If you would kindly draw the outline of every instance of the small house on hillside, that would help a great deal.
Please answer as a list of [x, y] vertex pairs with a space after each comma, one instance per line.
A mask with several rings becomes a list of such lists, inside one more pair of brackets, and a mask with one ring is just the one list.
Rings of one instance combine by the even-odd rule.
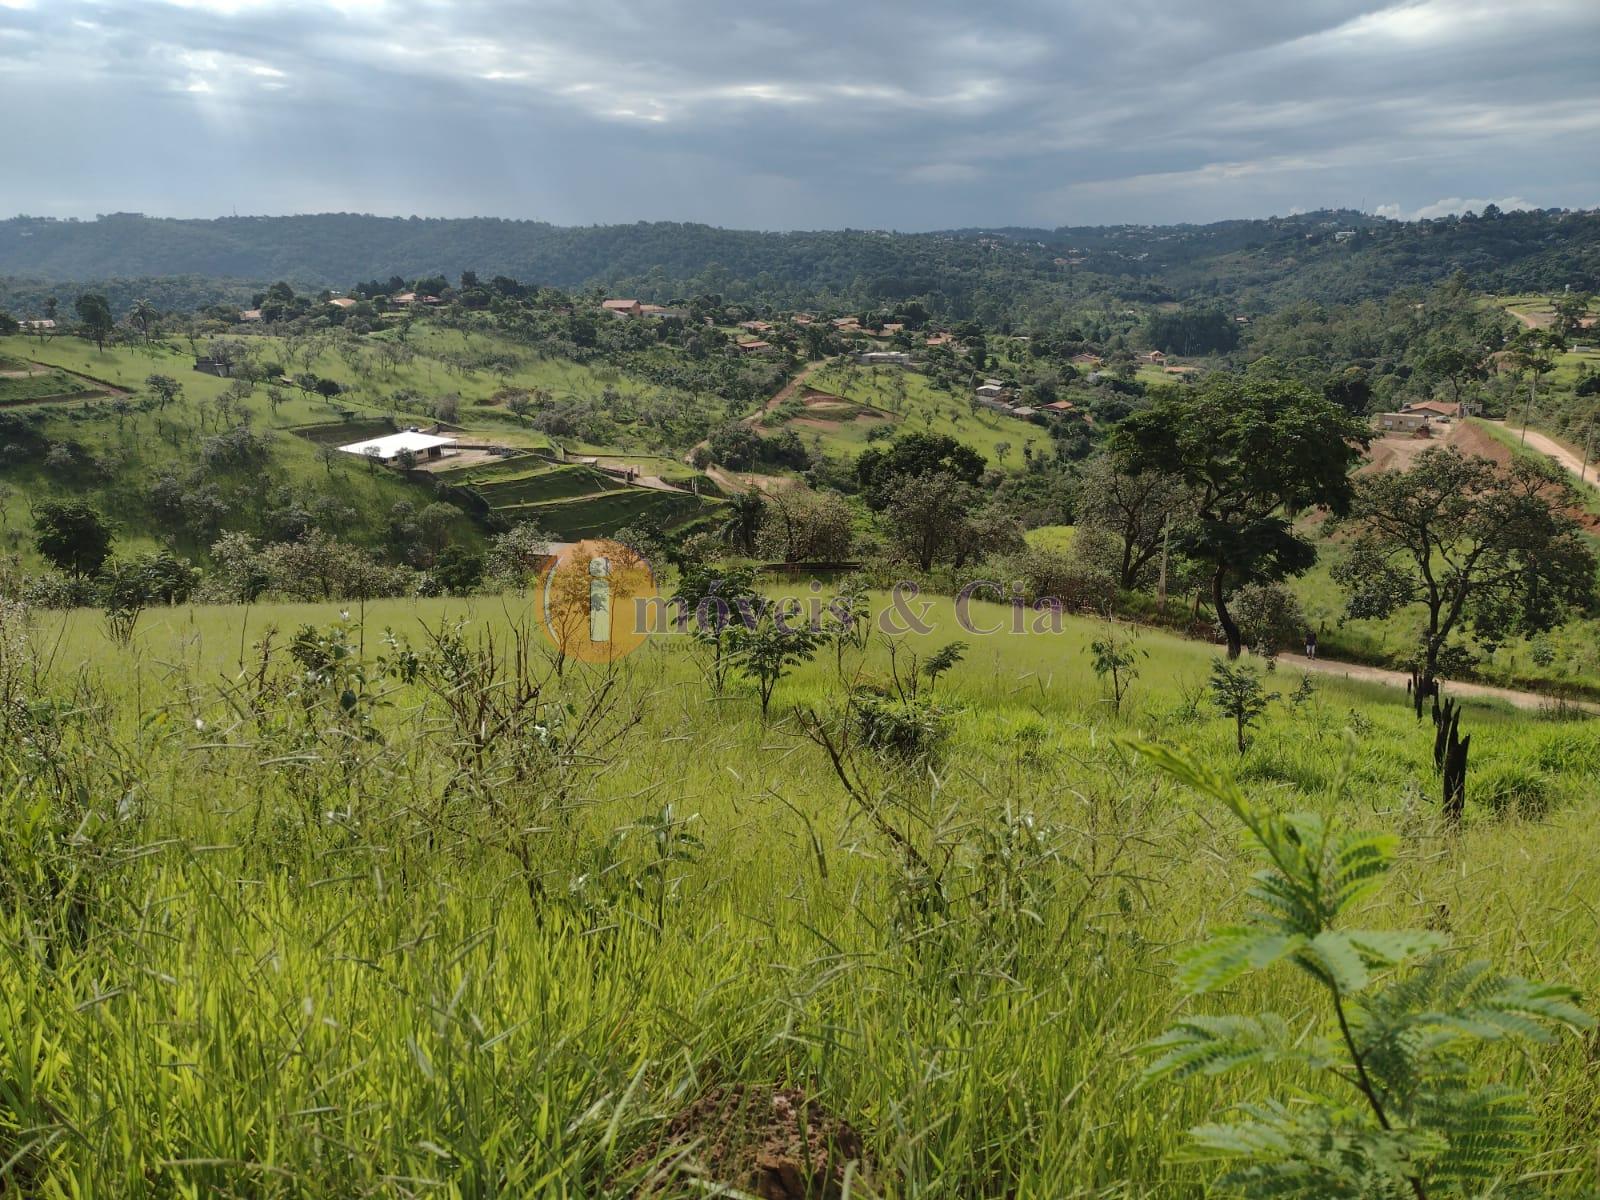
[[419, 460], [436, 460], [455, 453], [457, 438], [432, 434], [424, 434], [414, 427], [401, 432], [338, 447], [339, 451], [387, 464], [394, 462], [408, 453]]
[[768, 322], [759, 320], [750, 320], [748, 321], [740, 322], [738, 327], [753, 333], [765, 333], [770, 331], [773, 327]]
[[243, 310], [238, 313], [238, 321], [247, 323], [260, 322], [262, 319], [262, 312], [258, 307], [257, 309]]
[[1384, 432], [1396, 432], [1409, 433], [1428, 432], [1430, 425], [1430, 413], [1399, 412], [1378, 414], [1373, 420], [1377, 429]]
[[618, 298], [603, 300], [601, 306], [603, 310], [618, 318], [636, 318], [642, 316], [642, 303], [636, 299], [626, 299]]
[[329, 300], [328, 305], [336, 308], [345, 309], [353, 308], [357, 304], [357, 300], [349, 297], [337, 297]]
[[1157, 350], [1153, 350], [1141, 355], [1140, 359], [1145, 362], [1153, 364], [1161, 364], [1165, 363], [1167, 357], [1164, 352]]
[[1404, 405], [1402, 412], [1408, 414], [1427, 414], [1430, 418], [1448, 421], [1458, 419], [1466, 414], [1462, 405], [1458, 403], [1431, 400]]
[[912, 357], [909, 353], [901, 351], [869, 351], [855, 355], [855, 361], [864, 365], [910, 367], [913, 363]]
[[1095, 354], [1087, 352], [1081, 352], [1071, 356], [1070, 362], [1079, 365], [1099, 366], [1102, 362], [1102, 358]]
[[771, 343], [757, 339], [742, 339], [736, 343], [737, 350], [746, 354], [765, 354], [773, 350]]

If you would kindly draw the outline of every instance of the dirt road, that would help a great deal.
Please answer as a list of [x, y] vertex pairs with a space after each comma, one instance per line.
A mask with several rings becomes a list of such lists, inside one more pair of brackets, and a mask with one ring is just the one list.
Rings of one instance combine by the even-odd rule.
[[[1359, 664], [1321, 659], [1309, 659], [1300, 654], [1279, 654], [1277, 660], [1280, 665], [1318, 674], [1333, 675], [1361, 682], [1376, 683], [1405, 690], [1409, 679], [1408, 673]], [[1447, 682], [1442, 685], [1445, 696], [1504, 701], [1519, 709], [1536, 710], [1555, 702], [1554, 698], [1543, 694], [1464, 682]], [[1568, 702], [1588, 712], [1600, 713], [1600, 706], [1589, 702]]]
[[[806, 364], [796, 375], [787, 382], [755, 412], [741, 419], [741, 424], [754, 425], [797, 393], [814, 372], [831, 362], [826, 359]], [[741, 482], [726, 472], [713, 467], [705, 472], [727, 491], [747, 491], [753, 486], [762, 486], [753, 480]], [[708, 441], [703, 441], [692, 448], [683, 458], [686, 463], [693, 463], [696, 451], [708, 446]]]
[[[1526, 430], [1525, 444], [1528, 448], [1552, 457], [1564, 468], [1575, 476], [1593, 484], [1596, 480], [1594, 469], [1585, 467], [1579, 454], [1551, 438], [1531, 429]], [[1520, 438], [1523, 432], [1520, 427], [1514, 427], [1507, 422], [1499, 422], [1509, 434], [1514, 433]]]

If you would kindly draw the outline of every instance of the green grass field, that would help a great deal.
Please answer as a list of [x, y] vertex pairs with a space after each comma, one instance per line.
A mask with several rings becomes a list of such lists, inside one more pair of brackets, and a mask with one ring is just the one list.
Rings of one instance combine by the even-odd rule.
[[[152, 510], [148, 489], [163, 472], [185, 478], [202, 459], [206, 440], [222, 430], [215, 408], [229, 385], [226, 380], [193, 371], [190, 351], [177, 345], [96, 350], [92, 344], [67, 337], [44, 342], [16, 337], [0, 340], [0, 352], [61, 368], [127, 391], [137, 399], [149, 374], [168, 374], [183, 384], [184, 396], [167, 410], [142, 412], [97, 396], [61, 404], [23, 405], [0, 410], [52, 441], [72, 447], [68, 465], [53, 466], [42, 455], [20, 454], [0, 465], [0, 483], [32, 502], [62, 496], [88, 499], [120, 525], [119, 547], [130, 551], [158, 546], [164, 523]], [[399, 499], [426, 502], [426, 493], [398, 477], [340, 457], [323, 461], [314, 442], [288, 431], [310, 425], [338, 423], [343, 397], [332, 404], [288, 388], [283, 402], [274, 409], [263, 388], [240, 405], [252, 429], [268, 439], [270, 454], [268, 470], [219, 468], [211, 478], [237, 506], [258, 505], [260, 488], [282, 486], [295, 496], [326, 495], [342, 509], [354, 514], [339, 531], [353, 540], [371, 542], [381, 537], [383, 517]], [[40, 565], [31, 545], [32, 524], [27, 503], [0, 506], [0, 541], [30, 570]], [[176, 542], [186, 554], [204, 553], [205, 545], [179, 535]], [[463, 520], [460, 536], [470, 541], [475, 536]], [[364, 421], [386, 416], [367, 409]]]
[[[603, 669], [571, 664], [559, 678], [534, 659], [540, 699], [510, 713], [514, 637], [527, 601], [513, 597], [369, 604], [170, 609], [146, 613], [128, 648], [110, 643], [96, 613], [39, 614], [24, 648], [7, 636], [4, 684], [44, 726], [1, 759], [0, 1162], [19, 1196], [631, 1196], [670, 1119], [702, 1094], [737, 1083], [793, 1084], [860, 1130], [875, 1169], [852, 1196], [1211, 1197], [1213, 1169], [1184, 1159], [1186, 1128], [1291, 1082], [1262, 1073], [1141, 1087], [1136, 1048], [1187, 1009], [1170, 978], [1174, 954], [1241, 913], [1252, 866], [1224, 815], [1127, 753], [1118, 738], [1155, 739], [1239, 774], [1260, 804], [1309, 809], [1401, 836], [1399, 875], [1362, 913], [1363, 924], [1430, 926], [1511, 970], [1600, 991], [1600, 825], [1593, 820], [1600, 729], [1469, 702], [1474, 762], [1464, 829], [1441, 827], [1429, 727], [1413, 720], [1402, 692], [1320, 680], [1303, 704], [1275, 701], [1245, 756], [1201, 695], [1213, 650], [1153, 633], [1140, 636], [1140, 674], [1119, 715], [1088, 667], [1100, 623], [1068, 619], [1062, 631], [975, 636], [939, 601], [900, 654], [967, 640], [966, 658], [937, 685], [951, 735], [935, 772], [858, 759], [859, 784], [938, 866], [938, 885], [908, 871], [797, 725], [797, 709], [836, 713], [842, 688], [832, 651], [779, 684], [766, 724], [746, 683], [713, 697], [684, 639], [658, 638], [619, 666], [593, 736], [580, 728]], [[1490, 1052], [1486, 1073], [1532, 1091], [1540, 1121], [1525, 1169], [1547, 1193], [1580, 1198], [1600, 1187], [1593, 1046], [1568, 1036], [1528, 1054]], [[1234, 985], [1227, 1010], [1274, 1009], [1296, 1025], [1313, 997], [1293, 976], [1265, 974]], [[297, 629], [343, 625], [349, 654], [286, 656]], [[843, 672], [883, 681], [890, 666], [881, 640]], [[974, 625], [1006, 624], [1008, 611], [978, 605]], [[1281, 670], [1269, 686], [1288, 696], [1299, 679]]]
[[[400, 356], [386, 356], [384, 346], [398, 341], [393, 329], [353, 342], [310, 339], [299, 343], [253, 334], [245, 343], [294, 376], [307, 371], [339, 381], [346, 390], [330, 401], [285, 384], [274, 406], [264, 385], [237, 406], [252, 428], [274, 434], [268, 480], [305, 495], [328, 493], [355, 516], [340, 533], [371, 545], [382, 536], [384, 514], [402, 498], [420, 507], [431, 499], [426, 487], [342, 457], [326, 460], [319, 450], [387, 433], [397, 425], [430, 423], [429, 405], [448, 392], [461, 396], [463, 435], [530, 450], [546, 449], [552, 441], [492, 399], [506, 390], [541, 390], [554, 401], [612, 399], [623, 408], [651, 397], [691, 406], [695, 399], [633, 379], [612, 368], [537, 358], [504, 339], [421, 324], [414, 328]], [[0, 408], [31, 420], [42, 436], [75, 445], [80, 468], [47, 469], [37, 457], [19, 456], [0, 469], [0, 480], [35, 500], [59, 494], [89, 497], [122, 522], [125, 550], [157, 546], [163, 526], [144, 493], [161, 473], [190, 473], [206, 437], [222, 428], [220, 418], [208, 416], [227, 391], [231, 381], [192, 370], [193, 352], [185, 338], [100, 350], [78, 338], [0, 338], [0, 353], [17, 362], [38, 362], [48, 369], [31, 379], [0, 378]], [[517, 515], [543, 519], [556, 535], [568, 536], [560, 521], [574, 520], [574, 536], [604, 531], [607, 516], [658, 513], [679, 524], [693, 506], [673, 497], [596, 505], [546, 514], [525, 507], [541, 498], [538, 484], [490, 496], [492, 506], [518, 506]], [[572, 451], [598, 455], [605, 464], [628, 462], [673, 481], [688, 482], [696, 473], [674, 456], [652, 453], [653, 435], [624, 438], [624, 444], [593, 446], [569, 438]], [[168, 374], [183, 384], [184, 396], [164, 412], [114, 411], [109, 401], [86, 391], [102, 384], [141, 397], [149, 374]], [[29, 568], [38, 566], [28, 541], [32, 524], [24, 507], [0, 505], [0, 538]], [[602, 495], [621, 485], [601, 473], [588, 470], [584, 489], [575, 473], [554, 478], [548, 500]], [[86, 390], [83, 402], [29, 405], [28, 401], [74, 388]], [[179, 547], [192, 555], [205, 552], [205, 542], [179, 536]], [[482, 539], [463, 523], [458, 535], [470, 544]], [[207, 354], [211, 341], [201, 337], [193, 348]], [[474, 467], [469, 477], [483, 479], [488, 468]], [[460, 482], [448, 470], [441, 481]]]
[[[70, 399], [99, 393], [100, 389], [82, 378], [60, 370], [38, 370], [33, 373], [13, 378], [10, 372], [0, 376], [0, 406], [22, 405], [42, 399]], [[17, 370], [28, 370], [25, 366]]]
[[[862, 367], [849, 364], [832, 364], [812, 374], [808, 386], [888, 414], [889, 421], [868, 420], [824, 421], [815, 424], [802, 418], [794, 427], [808, 447], [818, 438], [825, 453], [856, 455], [870, 443], [868, 433], [875, 428], [886, 428], [892, 433], [927, 432], [955, 437], [979, 450], [991, 464], [1013, 468], [1022, 466], [1024, 445], [1039, 453], [1049, 453], [1049, 433], [1038, 425], [989, 410], [972, 411], [967, 399], [933, 389], [925, 375], [892, 367]], [[1003, 457], [998, 451], [1002, 442], [1008, 447]]]

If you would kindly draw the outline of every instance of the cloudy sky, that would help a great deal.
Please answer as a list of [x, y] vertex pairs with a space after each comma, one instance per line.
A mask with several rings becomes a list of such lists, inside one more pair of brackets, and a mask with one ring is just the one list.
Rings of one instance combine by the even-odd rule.
[[888, 227], [911, 230], [974, 225], [1200, 221], [1341, 205], [1412, 217], [1484, 205], [1600, 206], [1600, 0], [980, 0], [169, 0], [0, 0], [0, 214], [87, 215], [121, 209], [176, 216], [327, 211], [529, 217], [571, 224], [669, 218], [755, 228]]

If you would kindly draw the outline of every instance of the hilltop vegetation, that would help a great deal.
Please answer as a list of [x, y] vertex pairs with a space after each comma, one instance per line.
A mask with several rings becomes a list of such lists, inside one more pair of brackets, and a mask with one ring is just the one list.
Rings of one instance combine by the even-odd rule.
[[[854, 231], [765, 233], [672, 223], [564, 228], [538, 222], [386, 218], [353, 214], [177, 220], [119, 214], [85, 222], [20, 217], [0, 223], [0, 275], [46, 282], [185, 276], [200, 280], [285, 280], [308, 287], [345, 286], [350, 280], [398, 274], [411, 278], [468, 269], [566, 288], [603, 287], [661, 301], [704, 293], [788, 307], [858, 307], [920, 299], [939, 316], [997, 324], [1047, 320], [1088, 298], [1149, 302], [1223, 300], [1256, 313], [1296, 297], [1342, 303], [1433, 283], [1466, 269], [1485, 290], [1513, 292], [1591, 286], [1600, 269], [1600, 214], [1492, 211], [1481, 216], [1403, 224], [1340, 211], [1202, 226], [974, 230], [921, 234]], [[13, 282], [0, 291], [0, 308], [37, 295], [38, 286]], [[180, 306], [190, 308], [224, 297], [207, 281]]]

